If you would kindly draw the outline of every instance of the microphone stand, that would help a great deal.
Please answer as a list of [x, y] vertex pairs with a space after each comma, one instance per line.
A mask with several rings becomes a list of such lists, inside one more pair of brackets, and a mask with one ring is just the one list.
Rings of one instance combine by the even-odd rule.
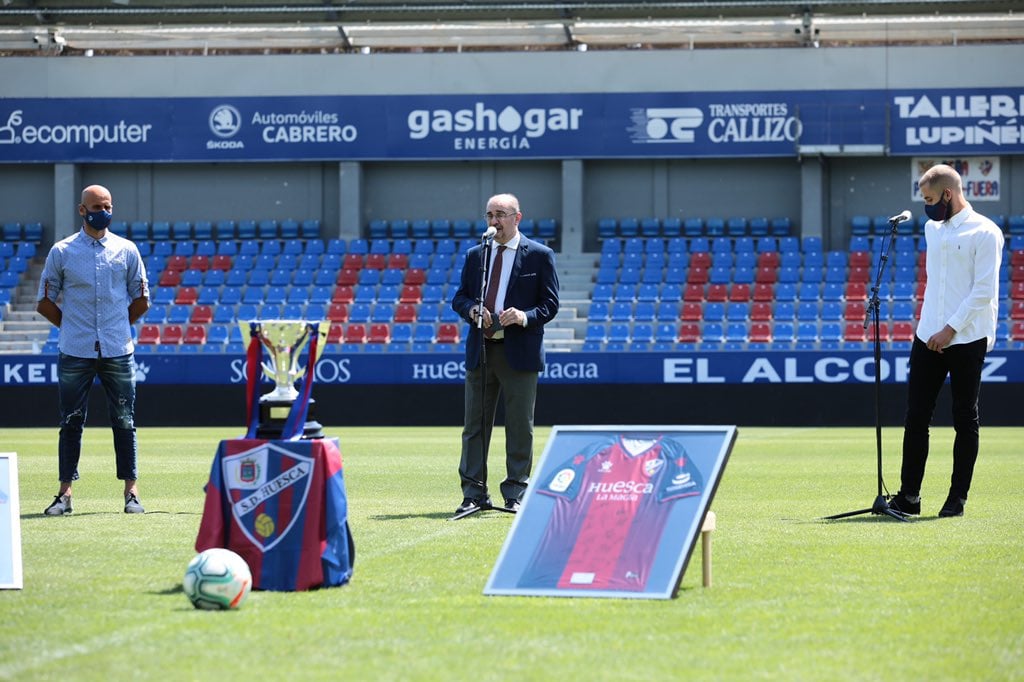
[[901, 521], [910, 522], [906, 514], [889, 506], [887, 496], [883, 494], [884, 484], [882, 466], [881, 397], [881, 352], [880, 329], [880, 301], [879, 297], [880, 285], [890, 249], [894, 243], [898, 225], [903, 219], [903, 215], [890, 218], [891, 231], [888, 240], [884, 237], [874, 284], [871, 290], [871, 298], [869, 304], [869, 317], [865, 317], [864, 327], [867, 328], [869, 319], [873, 320], [875, 378], [874, 376], [875, 421], [877, 461], [877, 495], [871, 507], [824, 517], [827, 521], [871, 513], [877, 515], [886, 515]]
[[[480, 432], [484, 471], [486, 476], [487, 466], [487, 461], [492, 424], [488, 424], [486, 398], [487, 369], [486, 340], [483, 331], [483, 312], [485, 308], [485, 294], [490, 272], [491, 261], [490, 257], [493, 249], [493, 237], [485, 234], [481, 238], [481, 281], [476, 302], [476, 308], [477, 314], [475, 323], [478, 331], [480, 367], [480, 378], [479, 385], [481, 410], [480, 421]], [[494, 506], [490, 504], [482, 504], [469, 510], [452, 516], [450, 520], [459, 520], [482, 511], [495, 510], [515, 514], [515, 510], [507, 509], [502, 506]]]

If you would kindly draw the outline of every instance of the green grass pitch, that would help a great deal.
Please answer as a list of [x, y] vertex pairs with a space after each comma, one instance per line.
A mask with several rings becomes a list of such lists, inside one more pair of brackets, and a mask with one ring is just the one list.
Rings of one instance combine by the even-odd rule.
[[[874, 428], [742, 428], [712, 506], [719, 520], [713, 539], [714, 586], [702, 588], [699, 542], [676, 599], [663, 601], [482, 596], [482, 592], [510, 526], [511, 516], [495, 513], [447, 521], [460, 499], [457, 475], [459, 428], [327, 428], [340, 441], [357, 556], [353, 581], [345, 587], [299, 593], [255, 592], [238, 612], [194, 611], [179, 588], [201, 518], [202, 491], [218, 441], [242, 429], [140, 428], [140, 495], [148, 514], [124, 515], [108, 428], [87, 429], [73, 516], [51, 519], [40, 514], [56, 490], [56, 429], [0, 429], [0, 451], [16, 451], [19, 459], [25, 589], [0, 592], [0, 680], [600, 680], [1024, 680], [1024, 457], [1024, 428], [985, 428], [970, 502], [963, 518], [937, 519], [951, 468], [952, 429], [934, 428], [921, 520], [909, 524], [871, 514], [827, 523], [819, 517], [870, 506], [876, 493]], [[884, 431], [885, 478], [891, 493], [898, 487], [900, 430]], [[538, 459], [550, 429], [539, 428], [535, 448]], [[491, 469], [501, 474], [501, 458], [495, 457]], [[504, 448], [498, 431], [492, 452]]]

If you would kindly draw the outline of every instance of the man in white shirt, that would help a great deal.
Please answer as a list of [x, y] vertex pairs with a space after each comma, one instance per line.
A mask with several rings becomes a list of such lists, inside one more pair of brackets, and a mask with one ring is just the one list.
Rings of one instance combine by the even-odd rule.
[[920, 514], [920, 493], [929, 447], [929, 427], [939, 392], [949, 375], [952, 395], [952, 408], [954, 429], [953, 464], [949, 494], [938, 515], [942, 517], [962, 516], [979, 448], [978, 398], [985, 355], [994, 345], [998, 310], [999, 271], [1004, 239], [1001, 231], [992, 221], [976, 212], [963, 196], [961, 177], [951, 166], [940, 164], [928, 169], [918, 181], [929, 220], [925, 225], [927, 286], [911, 353], [900, 490], [889, 502], [890, 507], [906, 514]]

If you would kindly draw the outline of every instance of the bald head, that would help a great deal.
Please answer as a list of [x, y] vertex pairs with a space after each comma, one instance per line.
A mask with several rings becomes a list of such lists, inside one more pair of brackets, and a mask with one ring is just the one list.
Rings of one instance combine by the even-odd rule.
[[78, 208], [79, 214], [83, 217], [86, 228], [100, 235], [104, 233], [110, 222], [110, 214], [112, 210], [112, 198], [108, 189], [100, 185], [91, 185], [82, 190], [81, 202]]

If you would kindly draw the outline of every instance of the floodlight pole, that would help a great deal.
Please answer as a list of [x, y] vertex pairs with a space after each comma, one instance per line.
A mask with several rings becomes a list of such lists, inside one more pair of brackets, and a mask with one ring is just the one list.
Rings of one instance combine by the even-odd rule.
[[[880, 329], [880, 303], [879, 294], [881, 281], [888, 258], [889, 251], [894, 243], [901, 216], [890, 218], [890, 233], [887, 240], [884, 236], [874, 284], [871, 290], [871, 299], [869, 303], [869, 314], [873, 323], [874, 339], [874, 359], [875, 371], [874, 382], [877, 471], [877, 494], [872, 507], [823, 517], [827, 520], [840, 519], [869, 513], [879, 515], [886, 515], [901, 521], [909, 522], [907, 515], [889, 505], [884, 490], [884, 484], [882, 462], [881, 395], [881, 352]], [[867, 328], [869, 318], [866, 316], [864, 324]]]

